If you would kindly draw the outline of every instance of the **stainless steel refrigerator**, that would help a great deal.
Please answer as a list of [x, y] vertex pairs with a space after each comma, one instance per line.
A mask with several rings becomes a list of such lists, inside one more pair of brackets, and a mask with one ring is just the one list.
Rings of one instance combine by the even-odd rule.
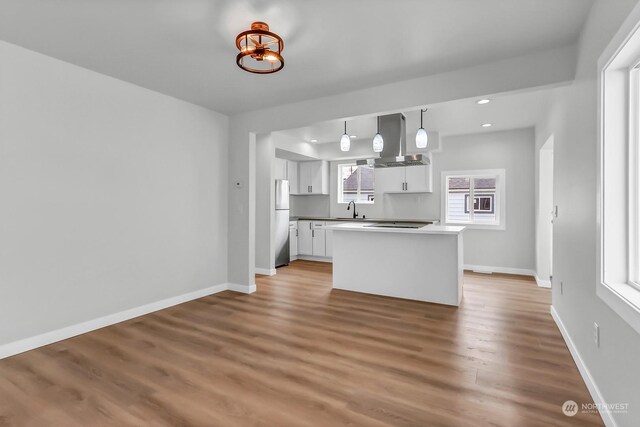
[[277, 267], [289, 264], [290, 260], [289, 231], [289, 184], [288, 180], [276, 180], [275, 185], [275, 246], [276, 252], [275, 263], [275, 267]]

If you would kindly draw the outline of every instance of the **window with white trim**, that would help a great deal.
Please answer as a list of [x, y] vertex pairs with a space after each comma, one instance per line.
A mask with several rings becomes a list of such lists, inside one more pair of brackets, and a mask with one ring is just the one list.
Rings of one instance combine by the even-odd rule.
[[477, 228], [495, 228], [504, 229], [505, 173], [504, 169], [497, 170], [457, 171], [442, 172], [442, 202], [443, 210], [442, 215], [443, 223], [453, 225], [468, 225]]
[[361, 165], [359, 166], [354, 163], [338, 164], [338, 203], [348, 203], [352, 201], [359, 203], [374, 203], [375, 183], [374, 167], [367, 165]]
[[599, 108], [598, 123], [598, 201], [599, 205], [598, 230], [597, 295], [640, 334], [640, 70], [640, 5], [633, 10], [598, 61]]

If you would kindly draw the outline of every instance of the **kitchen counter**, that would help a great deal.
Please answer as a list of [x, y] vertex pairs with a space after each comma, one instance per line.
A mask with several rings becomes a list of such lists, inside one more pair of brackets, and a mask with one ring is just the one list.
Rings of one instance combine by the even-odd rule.
[[322, 221], [326, 221], [351, 222], [356, 222], [369, 223], [373, 222], [378, 223], [421, 223], [430, 224], [439, 223], [439, 220], [423, 219], [395, 219], [367, 218], [362, 218], [340, 217], [321, 217], [309, 216], [311, 217], [303, 216], [293, 216], [289, 218], [291, 221], [302, 220]]
[[[381, 221], [365, 221], [367, 222], [351, 223], [344, 223], [332, 225], [327, 225], [321, 228], [328, 230], [340, 230], [345, 231], [368, 232], [391, 233], [429, 234], [459, 234], [463, 232], [466, 227], [462, 226], [444, 226], [436, 224], [429, 224], [419, 228], [382, 228], [370, 227], [376, 223], [386, 223]], [[396, 221], [392, 222], [401, 224], [404, 222]], [[403, 223], [410, 223], [409, 220]], [[390, 220], [387, 224], [392, 223]]]
[[446, 226], [430, 224], [416, 229], [398, 228], [381, 228], [369, 227], [373, 222], [344, 222], [321, 227], [333, 234], [333, 288], [337, 289], [458, 306], [462, 297], [463, 273], [463, 232], [466, 227]]

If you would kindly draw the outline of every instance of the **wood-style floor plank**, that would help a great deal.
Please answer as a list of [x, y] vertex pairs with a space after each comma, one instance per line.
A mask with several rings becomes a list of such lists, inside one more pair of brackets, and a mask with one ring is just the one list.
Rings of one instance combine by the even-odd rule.
[[549, 312], [550, 291], [538, 288], [533, 280], [517, 276], [465, 273], [464, 299], [459, 308], [331, 289], [331, 264], [297, 260], [273, 277], [257, 276], [258, 291], [250, 296], [227, 291], [138, 318], [0, 361], [0, 426], [138, 426], [142, 425], [223, 426], [468, 426], [603, 425], [597, 414], [562, 415], [561, 406], [566, 399], [588, 404], [592, 400]]

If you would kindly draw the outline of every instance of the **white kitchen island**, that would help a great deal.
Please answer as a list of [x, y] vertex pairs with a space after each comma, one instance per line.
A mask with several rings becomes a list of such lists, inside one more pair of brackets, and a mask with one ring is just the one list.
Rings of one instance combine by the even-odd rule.
[[381, 228], [371, 227], [372, 223], [342, 223], [323, 227], [333, 232], [333, 288], [352, 291], [459, 306], [462, 296], [463, 268], [463, 244], [462, 233], [465, 227], [430, 225], [415, 229], [389, 228]]

